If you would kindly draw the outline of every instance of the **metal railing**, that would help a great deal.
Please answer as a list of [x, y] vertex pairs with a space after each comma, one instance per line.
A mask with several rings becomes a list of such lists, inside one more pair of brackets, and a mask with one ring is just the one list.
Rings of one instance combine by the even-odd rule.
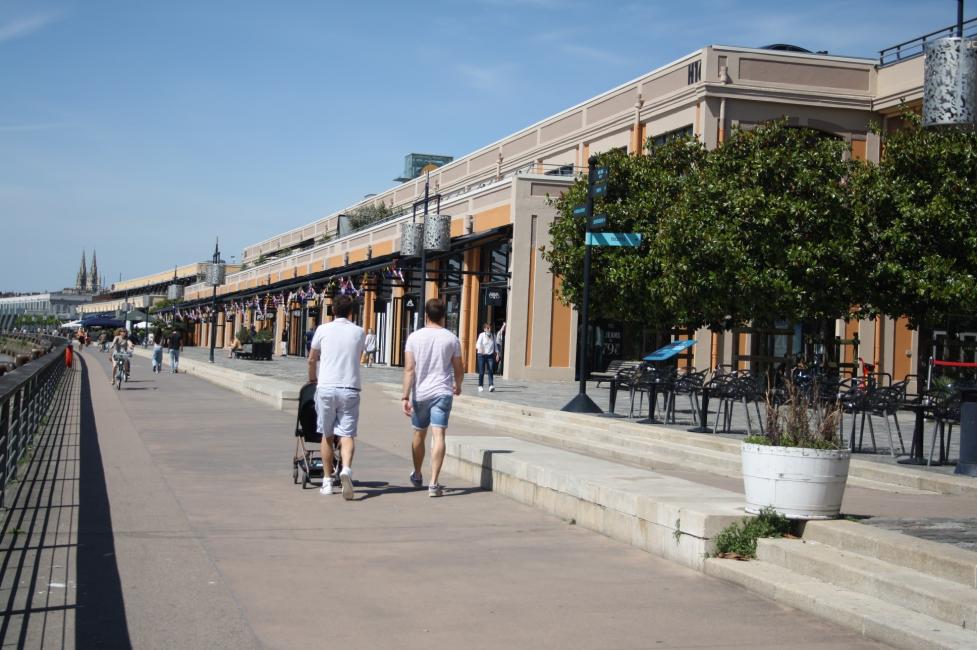
[[49, 353], [5, 375], [0, 378], [0, 507], [4, 504], [6, 488], [11, 479], [15, 478], [19, 462], [24, 456], [50, 407], [58, 385], [65, 373], [65, 349], [68, 344], [67, 340], [63, 339]]
[[[957, 25], [953, 25], [881, 50], [880, 49], [879, 67], [883, 67], [923, 55], [926, 42], [945, 37], [951, 37], [956, 35]], [[977, 36], [977, 17], [963, 21], [963, 37], [970, 37]]]

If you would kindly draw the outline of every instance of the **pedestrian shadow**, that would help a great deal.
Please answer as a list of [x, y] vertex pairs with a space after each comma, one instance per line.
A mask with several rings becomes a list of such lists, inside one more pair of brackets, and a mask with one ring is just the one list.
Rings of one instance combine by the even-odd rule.
[[355, 491], [354, 501], [363, 501], [384, 495], [410, 492], [418, 490], [412, 486], [391, 486], [388, 482], [382, 481], [357, 481], [354, 486]]

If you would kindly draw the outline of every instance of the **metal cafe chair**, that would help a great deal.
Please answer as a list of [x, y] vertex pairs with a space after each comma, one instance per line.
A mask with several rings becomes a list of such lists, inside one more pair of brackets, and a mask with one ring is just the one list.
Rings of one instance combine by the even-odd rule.
[[960, 420], [961, 394], [958, 389], [951, 392], [941, 391], [932, 391], [932, 412], [935, 419], [931, 444], [927, 465], [932, 465], [934, 451], [938, 434], [939, 438], [940, 450], [937, 464], [943, 465], [948, 459], [953, 426], [958, 425]]
[[672, 381], [671, 388], [667, 396], [665, 410], [665, 421], [675, 423], [675, 403], [677, 395], [684, 395], [688, 397], [694, 421], [699, 421], [700, 415], [699, 395], [703, 388], [706, 371], [702, 371], [678, 376]]

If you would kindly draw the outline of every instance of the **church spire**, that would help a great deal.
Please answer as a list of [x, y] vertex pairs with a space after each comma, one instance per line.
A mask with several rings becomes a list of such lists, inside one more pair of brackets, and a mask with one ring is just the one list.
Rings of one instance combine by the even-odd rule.
[[80, 268], [76, 277], [76, 290], [80, 292], [86, 291], [88, 283], [85, 252], [83, 251], [81, 261]]
[[89, 288], [92, 294], [98, 293], [100, 288], [99, 283], [99, 277], [95, 249], [93, 249], [93, 254], [90, 273], [89, 274]]

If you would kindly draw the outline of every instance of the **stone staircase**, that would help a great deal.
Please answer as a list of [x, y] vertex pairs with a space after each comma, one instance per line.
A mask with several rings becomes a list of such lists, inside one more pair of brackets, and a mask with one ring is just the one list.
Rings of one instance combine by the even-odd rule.
[[[577, 414], [515, 404], [499, 400], [463, 395], [455, 400], [452, 415], [475, 422], [498, 433], [597, 457], [650, 469], [678, 468], [737, 478], [741, 476], [740, 440], [706, 434], [696, 434], [680, 429], [638, 423], [616, 418]], [[848, 485], [901, 493], [977, 494], [977, 480], [854, 458], [851, 462]], [[392, 386], [387, 390], [392, 394], [400, 390]]]
[[704, 573], [741, 585], [786, 605], [815, 614], [895, 647], [911, 649], [924, 648], [977, 649], [977, 553], [849, 521], [826, 522], [807, 522], [802, 539], [762, 539], [758, 541], [757, 561], [743, 562], [712, 558], [705, 560]]

